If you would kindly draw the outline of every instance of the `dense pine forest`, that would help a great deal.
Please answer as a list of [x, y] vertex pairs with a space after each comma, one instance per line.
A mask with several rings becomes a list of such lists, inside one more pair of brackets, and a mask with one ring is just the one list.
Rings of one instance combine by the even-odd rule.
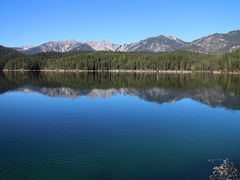
[[42, 53], [29, 56], [21, 54], [12, 49], [7, 48], [0, 46], [0, 70], [94, 70], [147, 70], [164, 71], [168, 70], [177, 71], [210, 71], [233, 72], [240, 72], [240, 49], [233, 52], [219, 55], [209, 55], [190, 52], [180, 51], [156, 53], [131, 53], [109, 52], [79, 52], [57, 53], [53, 52], [47, 53]]

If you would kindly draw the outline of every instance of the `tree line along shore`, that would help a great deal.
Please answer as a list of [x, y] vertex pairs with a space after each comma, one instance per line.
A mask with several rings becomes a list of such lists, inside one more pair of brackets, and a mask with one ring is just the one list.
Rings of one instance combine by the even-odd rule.
[[131, 53], [109, 52], [76, 52], [58, 53], [54, 52], [42, 53], [28, 56], [17, 52], [8, 48], [0, 48], [0, 70], [11, 71], [11, 70], [20, 71], [101, 71], [124, 72], [186, 72], [184, 73], [193, 72], [213, 72], [218, 73], [223, 72], [240, 73], [240, 49], [235, 51], [219, 55], [210, 55], [198, 53], [181, 51], [154, 53]]

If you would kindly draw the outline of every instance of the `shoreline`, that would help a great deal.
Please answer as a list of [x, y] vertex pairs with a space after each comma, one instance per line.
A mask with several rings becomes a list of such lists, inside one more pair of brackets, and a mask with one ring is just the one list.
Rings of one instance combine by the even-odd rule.
[[240, 72], [235, 72], [217, 71], [195, 71], [183, 70], [184, 71], [175, 70], [177, 71], [173, 70], [66, 70], [62, 69], [56, 70], [22, 70], [24, 69], [16, 70], [10, 70], [4, 69], [3, 72], [57, 72], [61, 73], [68, 72], [81, 73], [92, 72], [90, 73], [97, 72], [102, 72], [107, 73], [105, 72], [114, 73], [157, 73], [162, 74], [160, 73], [178, 74], [183, 74], [200, 73], [218, 74], [236, 74], [240, 75]]

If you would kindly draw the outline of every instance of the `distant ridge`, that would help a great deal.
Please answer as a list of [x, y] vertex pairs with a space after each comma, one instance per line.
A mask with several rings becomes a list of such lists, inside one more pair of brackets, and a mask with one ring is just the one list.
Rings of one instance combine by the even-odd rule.
[[208, 54], [217, 54], [226, 52], [230, 52], [232, 51], [240, 48], [240, 30], [235, 30], [237, 31], [231, 31], [228, 33], [224, 34], [216, 33], [196, 40], [188, 44], [182, 48], [183, 50], [196, 52]]
[[115, 44], [108, 41], [97, 41], [79, 42], [73, 39], [65, 41], [51, 41], [35, 47], [28, 46], [16, 47], [16, 50], [25, 54], [34, 54], [42, 52], [61, 52], [84, 51], [101, 51], [124, 52], [167, 52], [176, 50], [180, 50], [210, 54], [219, 54], [232, 51], [236, 49], [240, 48], [240, 30], [236, 30], [223, 34], [217, 33], [195, 40], [191, 42], [186, 42], [174, 36], [168, 35], [166, 36], [162, 35], [155, 37], [151, 37], [141, 41], [133, 43], [128, 44], [120, 45]]
[[175, 37], [174, 38], [167, 36], [160, 35], [160, 36], [148, 38], [148, 39], [140, 41], [139, 42], [121, 46], [117, 49], [117, 51], [128, 52], [162, 52], [173, 51], [182, 47], [187, 43]]

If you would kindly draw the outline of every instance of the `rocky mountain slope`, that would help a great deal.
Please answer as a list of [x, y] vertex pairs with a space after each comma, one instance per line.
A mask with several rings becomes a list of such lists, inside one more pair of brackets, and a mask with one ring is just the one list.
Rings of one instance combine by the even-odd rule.
[[90, 41], [85, 43], [87, 44], [93, 49], [96, 51], [116, 51], [116, 49], [120, 46], [115, 44], [114, 44], [108, 41]]
[[186, 45], [182, 48], [183, 50], [196, 52], [208, 54], [217, 54], [226, 52], [230, 52], [239, 48], [240, 48], [240, 30], [236, 30], [238, 31], [232, 31], [228, 33], [224, 34], [218, 34], [220, 33], [213, 34], [209, 36], [196, 40]]
[[173, 36], [165, 36], [161, 35], [156, 37], [153, 37], [134, 43], [119, 45], [106, 41], [99, 41], [79, 42], [74, 40], [60, 41], [52, 41], [41, 45], [36, 47], [27, 47], [27, 46], [16, 48], [15, 49], [20, 52], [27, 54], [34, 54], [42, 52], [58, 52], [81, 51], [101, 51], [124, 52], [167, 52], [176, 50], [180, 50], [196, 52], [208, 54], [218, 54], [232, 51], [240, 48], [240, 30], [236, 30], [225, 34], [221, 34], [217, 33], [204, 37], [188, 43], [181, 40]]
[[76, 40], [60, 41], [52, 41], [41, 45], [36, 47], [29, 48], [25, 50], [23, 47], [15, 48], [17, 51], [22, 52], [26, 54], [34, 54], [44, 52], [59, 52], [80, 51], [102, 51], [123, 52], [160, 52], [173, 51], [182, 47], [186, 44], [185, 42], [175, 37], [169, 36], [165, 36], [161, 35], [161, 36], [149, 38], [145, 40], [140, 41], [136, 43], [121, 45], [114, 44], [110, 42], [106, 41], [91, 41], [83, 43], [75, 41]]
[[44, 52], [67, 52], [75, 48], [80, 45], [79, 42], [78, 42], [74, 40], [69, 40], [65, 41], [52, 41], [48, 42], [36, 47], [31, 48], [25, 51], [24, 53], [29, 54], [34, 54]]
[[95, 51], [92, 47], [85, 43], [79, 43], [78, 46], [74, 47], [71, 49], [67, 51], [64, 52], [66, 52], [71, 51], [69, 52], [83, 51]]
[[118, 51], [125, 52], [162, 52], [173, 51], [178, 49], [182, 47], [187, 43], [175, 37], [171, 36], [165, 36], [161, 35], [157, 37], [152, 37], [145, 40], [139, 41], [139, 42], [126, 45], [118, 46], [120, 47], [116, 50]]
[[87, 51], [115, 51], [117, 48], [119, 46], [106, 41], [102, 41], [96, 42], [98, 41], [92, 41], [84, 43], [79, 42], [74, 40], [68, 40], [66, 41], [52, 41], [41, 45], [36, 47], [30, 48], [24, 51], [24, 49], [20, 47], [21, 48], [14, 48], [17, 50], [26, 54], [34, 54], [44, 52], [60, 52]]

